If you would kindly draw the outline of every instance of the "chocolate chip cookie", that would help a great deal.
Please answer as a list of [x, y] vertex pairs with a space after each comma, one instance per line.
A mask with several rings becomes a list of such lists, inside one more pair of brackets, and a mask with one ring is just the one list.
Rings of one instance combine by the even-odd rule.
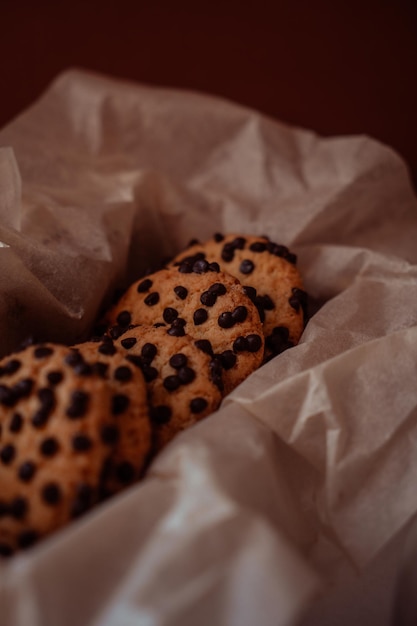
[[40, 538], [65, 525], [68, 521], [81, 515], [111, 492], [119, 490], [139, 473], [145, 462], [150, 446], [150, 424], [141, 407], [137, 412], [142, 433], [134, 470], [126, 472], [120, 454], [120, 442], [125, 440], [122, 431], [126, 415], [132, 408], [129, 397], [107, 380], [119, 375], [123, 366], [122, 376], [128, 376], [127, 368], [139, 382], [143, 375], [120, 356], [120, 364], [109, 372], [95, 356], [82, 358], [78, 351], [67, 347], [45, 343], [27, 348], [0, 361], [0, 555], [9, 556], [17, 550], [29, 547]]
[[265, 339], [265, 361], [298, 343], [306, 322], [307, 295], [303, 288], [302, 278], [296, 266], [297, 257], [286, 247], [272, 242], [268, 237], [232, 234], [224, 235], [218, 233], [204, 243], [194, 243], [175, 257], [170, 265], [184, 270], [198, 262], [218, 263], [222, 271], [228, 272], [238, 279], [257, 307], [262, 320]]
[[210, 263], [203, 259], [198, 259], [194, 264], [162, 269], [133, 283], [106, 316], [107, 324], [124, 328], [132, 324], [147, 324], [164, 323], [169, 325], [168, 333], [178, 338], [187, 334], [200, 342], [211, 356], [216, 356], [225, 370], [223, 378], [225, 395], [240, 383], [261, 364], [264, 352], [264, 338], [258, 309], [238, 280], [230, 275], [220, 271], [217, 263]]

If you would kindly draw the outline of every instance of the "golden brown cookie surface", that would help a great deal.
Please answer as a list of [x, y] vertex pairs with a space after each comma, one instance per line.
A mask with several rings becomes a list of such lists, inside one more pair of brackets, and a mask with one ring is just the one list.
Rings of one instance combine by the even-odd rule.
[[176, 267], [192, 266], [198, 260], [205, 259], [209, 262], [217, 262], [222, 270], [235, 276], [244, 286], [258, 308], [262, 320], [266, 346], [266, 357], [269, 358], [298, 343], [305, 324], [305, 314], [306, 296], [300, 274], [296, 266], [296, 257], [286, 247], [270, 241], [267, 237], [232, 234], [225, 235], [217, 234], [204, 243], [195, 243], [175, 257], [170, 265]]
[[143, 372], [149, 390], [150, 414], [155, 436], [155, 451], [159, 450], [179, 432], [216, 410], [222, 400], [222, 371], [208, 354], [198, 347], [199, 343], [187, 335], [179, 336], [171, 335], [166, 331], [170, 328], [164, 325], [159, 327], [147, 326], [136, 326], [125, 331], [115, 342], [118, 348], [125, 350], [128, 359], [140, 367]]
[[126, 327], [130, 324], [143, 324], [152, 325], [159, 322], [170, 325], [169, 334], [179, 337], [187, 334], [197, 340], [209, 342], [208, 352], [219, 357], [225, 370], [223, 379], [225, 393], [229, 392], [259, 366], [263, 359], [264, 345], [262, 326], [257, 309], [237, 279], [228, 274], [219, 271], [217, 264], [210, 264], [203, 260], [184, 272], [181, 268], [163, 269], [137, 281], [129, 288], [107, 315], [107, 324]]
[[[128, 407], [123, 394], [115, 390], [106, 378], [107, 374], [95, 359], [82, 359], [76, 350], [53, 344], [44, 344], [30, 347], [0, 361], [0, 555], [7, 556], [21, 548], [25, 548], [85, 512], [111, 490], [116, 491], [124, 486], [126, 477], [122, 466], [109, 473], [109, 465], [118, 449], [120, 437], [120, 421]], [[150, 423], [143, 427], [148, 429], [148, 446], [150, 446]]]

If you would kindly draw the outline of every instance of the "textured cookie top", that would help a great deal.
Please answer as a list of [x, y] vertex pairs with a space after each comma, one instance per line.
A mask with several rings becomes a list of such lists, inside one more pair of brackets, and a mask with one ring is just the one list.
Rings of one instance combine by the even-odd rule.
[[[128, 407], [122, 393], [107, 382], [109, 374], [96, 359], [80, 359], [78, 352], [63, 346], [45, 344], [31, 347], [0, 361], [0, 555], [8, 556], [18, 549], [30, 546], [39, 538], [62, 526], [69, 520], [82, 514], [112, 490], [120, 489], [127, 481], [123, 465], [112, 466], [112, 457], [119, 444], [120, 423]], [[148, 451], [150, 446], [150, 427], [148, 422], [147, 427]], [[133, 376], [142, 377], [132, 366]]]
[[206, 340], [207, 351], [220, 357], [224, 370], [224, 390], [227, 394], [261, 364], [263, 356], [264, 346], [262, 326], [257, 309], [237, 279], [228, 274], [220, 272], [216, 263], [212, 264], [199, 260], [192, 267], [163, 269], [135, 282], [129, 288], [107, 315], [107, 323], [126, 327], [130, 324], [145, 324], [152, 325], [159, 322], [170, 325], [168, 334], [179, 337], [188, 334], [198, 340]]
[[154, 434], [154, 448], [156, 453], [180, 431], [188, 427], [217, 409], [222, 399], [222, 369], [213, 358], [204, 351], [207, 347], [205, 343], [200, 343], [188, 335], [178, 336], [168, 334], [169, 326], [162, 325], [157, 327], [147, 326], [136, 326], [125, 331], [115, 342], [118, 348], [123, 349], [130, 361], [140, 367], [143, 372], [149, 392], [150, 413]]
[[192, 266], [199, 260], [218, 263], [222, 271], [228, 272], [240, 281], [256, 305], [262, 320], [266, 346], [266, 360], [297, 343], [302, 333], [305, 321], [306, 294], [303, 288], [302, 280], [296, 265], [296, 256], [285, 247], [270, 241], [267, 237], [232, 234], [225, 236], [217, 234], [204, 243], [195, 243], [175, 257], [170, 265], [181, 268]]

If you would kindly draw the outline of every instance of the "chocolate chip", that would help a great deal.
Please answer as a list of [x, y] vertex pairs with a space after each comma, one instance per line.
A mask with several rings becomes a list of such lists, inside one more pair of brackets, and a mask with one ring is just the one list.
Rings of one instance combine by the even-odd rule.
[[246, 337], [240, 336], [238, 337], [237, 337], [233, 344], [233, 350], [236, 352], [246, 351], [248, 348]]
[[243, 288], [244, 293], [249, 297], [251, 301], [255, 303], [257, 295], [257, 290], [251, 286], [245, 285]]
[[75, 452], [84, 452], [92, 448], [92, 441], [90, 437], [86, 435], [82, 434], [75, 434], [72, 439], [72, 446]]
[[209, 366], [210, 378], [213, 383], [217, 386], [220, 391], [224, 391], [223, 374], [223, 369], [220, 357], [214, 357], [210, 362]]
[[41, 492], [41, 496], [44, 502], [49, 505], [56, 505], [61, 500], [62, 494], [59, 485], [53, 482], [50, 482], [43, 486]]
[[227, 289], [225, 285], [222, 283], [218, 282], [211, 284], [208, 290], [209, 292], [214, 294], [217, 296], [225, 295], [227, 293]]
[[116, 320], [118, 325], [122, 327], [126, 327], [130, 324], [132, 319], [131, 314], [129, 311], [125, 310], [120, 312], [117, 316]]
[[211, 356], [213, 355], [213, 349], [211, 344], [209, 340], [201, 339], [202, 340], [197, 340], [194, 342], [197, 348], [203, 352]]
[[259, 335], [255, 334], [251, 334], [246, 337], [247, 346], [247, 350], [252, 353], [256, 352], [261, 349], [262, 345], [262, 339]]
[[[182, 273], [189, 273], [193, 272], [202, 273], [208, 270], [208, 267], [204, 269], [206, 261], [205, 260], [205, 253], [201, 252], [196, 253], [196, 254], [184, 257], [180, 262], [176, 264], [178, 267], [178, 271]], [[204, 264], [202, 266], [196, 265], [196, 268], [194, 270], [194, 265], [200, 261], [204, 261]], [[202, 271], [199, 270], [202, 269]]]
[[93, 490], [91, 486], [86, 483], [80, 483], [77, 487], [76, 495], [71, 507], [71, 517], [78, 517], [87, 511], [91, 506], [93, 498]]
[[223, 247], [222, 251], [221, 252], [221, 259], [226, 262], [231, 262], [233, 259], [235, 254], [235, 250], [231, 244], [230, 243], [226, 243]]
[[171, 323], [178, 317], [178, 311], [174, 308], [170, 307], [166, 307], [163, 312], [163, 318], [165, 322], [170, 324]]
[[194, 263], [192, 267], [192, 271], [195, 273], [200, 274], [206, 273], [209, 269], [209, 263], [207, 260], [203, 259], [199, 259], [194, 262]]
[[142, 363], [142, 372], [146, 382], [151, 382], [157, 378], [158, 374], [158, 370], [155, 368], [146, 363]]
[[47, 387], [39, 389], [37, 394], [41, 404], [40, 408], [36, 411], [32, 418], [32, 423], [35, 427], [39, 427], [43, 426], [46, 422], [49, 416], [55, 407], [55, 396], [53, 390]]
[[53, 354], [53, 350], [51, 347], [45, 346], [37, 346], [34, 351], [34, 355], [36, 359], [42, 359], [47, 357]]
[[186, 366], [181, 368], [176, 372], [178, 372], [178, 376], [182, 384], [188, 384], [192, 382], [195, 378], [196, 375], [194, 370], [191, 368]]
[[289, 337], [289, 331], [288, 327], [282, 326], [278, 326], [273, 328], [272, 333], [274, 336], [278, 336], [282, 341], [288, 341]]
[[280, 245], [270, 241], [268, 241], [267, 246], [267, 250], [272, 254], [279, 257], [285, 257], [288, 253], [289, 252], [287, 247], [283, 245]]
[[148, 342], [143, 345], [143, 346], [141, 350], [141, 356], [146, 359], [150, 362], [153, 360], [157, 353], [157, 348], [155, 344]]
[[137, 339], [134, 337], [127, 337], [121, 340], [121, 344], [123, 347], [124, 348], [128, 350], [132, 348], [137, 342]]
[[63, 379], [63, 373], [60, 371], [52, 371], [47, 374], [47, 379], [50, 384], [54, 386], [58, 385]]
[[18, 476], [20, 480], [24, 482], [28, 482], [32, 479], [34, 475], [36, 470], [36, 466], [34, 462], [30, 461], [25, 461], [19, 466], [18, 471]]
[[71, 351], [66, 355], [64, 359], [65, 363], [71, 367], [73, 367], [83, 362], [83, 358], [79, 351], [76, 349], [71, 349]]
[[130, 399], [126, 395], [122, 394], [116, 394], [112, 397], [111, 408], [111, 413], [114, 415], [118, 415], [126, 411], [130, 403]]
[[215, 304], [217, 300], [217, 296], [215, 293], [211, 292], [209, 291], [210, 290], [203, 292], [200, 297], [200, 303], [206, 306], [211, 307]]
[[21, 414], [19, 413], [14, 413], [11, 419], [10, 423], [9, 428], [11, 432], [16, 433], [20, 432], [21, 429], [23, 424], [23, 419]]
[[232, 313], [233, 324], [240, 323], [242, 323], [247, 318], [248, 312], [246, 307], [242, 305], [236, 307]]
[[2, 374], [9, 375], [10, 375], [18, 371], [18, 370], [21, 366], [21, 362], [17, 359], [12, 359], [5, 363], [5, 364], [2, 368]]
[[246, 275], [252, 273], [255, 268], [255, 266], [253, 262], [249, 259], [244, 259], [241, 263], [239, 268], [240, 272]]
[[218, 355], [220, 359], [222, 365], [225, 370], [229, 370], [230, 369], [236, 364], [237, 358], [233, 351], [231, 350], [227, 350]]
[[111, 424], [107, 424], [102, 427], [101, 432], [101, 438], [104, 444], [113, 444], [117, 442], [119, 438], [119, 431], [117, 426]]
[[117, 465], [115, 472], [117, 478], [119, 482], [125, 485], [130, 483], [134, 480], [135, 476], [135, 470], [132, 464], [127, 461], [125, 461]]
[[232, 246], [236, 249], [243, 249], [245, 245], [246, 241], [246, 239], [242, 237], [236, 237], [231, 243]]
[[5, 385], [0, 385], [0, 404], [10, 407], [14, 405], [17, 401], [17, 397], [16, 396], [11, 388]]
[[40, 451], [43, 456], [50, 457], [54, 455], [58, 451], [59, 447], [58, 441], [53, 437], [48, 437], [41, 442], [40, 447]]
[[192, 413], [200, 413], [206, 409], [208, 405], [208, 403], [206, 399], [201, 397], [196, 397], [191, 400], [190, 405], [190, 409]]
[[179, 377], [179, 376], [174, 375], [170, 375], [166, 377], [165, 377], [163, 381], [163, 385], [166, 390], [170, 392], [175, 391], [181, 385], [181, 381]]
[[167, 331], [168, 334], [172, 336], [178, 337], [185, 336], [185, 331], [184, 326], [185, 325], [180, 322], [181, 318], [177, 318], [172, 324], [170, 328]]
[[90, 397], [88, 393], [81, 390], [77, 390], [72, 392], [70, 402], [68, 406], [66, 411], [66, 415], [72, 419], [83, 417], [86, 413], [88, 408]]
[[224, 235], [220, 233], [215, 233], [213, 238], [216, 243], [219, 243], [224, 240]]
[[254, 252], [264, 252], [267, 248], [267, 244], [264, 242], [260, 242], [258, 241], [251, 244], [250, 243], [249, 249]]
[[114, 372], [114, 378], [120, 382], [127, 382], [131, 380], [133, 375], [132, 371], [129, 367], [125, 366], [122, 365], [117, 367]]
[[23, 519], [28, 511], [28, 503], [26, 498], [19, 496], [14, 498], [10, 504], [10, 515], [16, 519]]
[[148, 306], [154, 306], [159, 302], [160, 298], [160, 296], [158, 292], [150, 292], [152, 293], [148, 294], [144, 300], [144, 303]]
[[269, 241], [267, 244], [267, 248], [270, 253], [276, 256], [281, 257], [285, 259], [292, 264], [296, 264], [297, 260], [297, 256], [289, 251], [286, 246], [277, 244]]
[[208, 318], [208, 312], [204, 309], [200, 308], [195, 311], [193, 315], [193, 321], [195, 325], [200, 325], [204, 323]]
[[290, 304], [297, 312], [301, 306], [304, 316], [307, 317], [308, 295], [304, 290], [297, 288], [292, 288], [292, 295], [289, 299]]
[[188, 290], [185, 287], [181, 286], [177, 286], [173, 288], [175, 293], [181, 300], [185, 300], [188, 294]]
[[218, 324], [220, 327], [225, 329], [230, 328], [234, 325], [234, 321], [231, 312], [222, 312], [218, 318]]
[[300, 302], [297, 296], [293, 295], [287, 300], [292, 308], [297, 312], [299, 311], [301, 307]]
[[35, 413], [32, 417], [31, 422], [34, 427], [39, 428], [40, 428], [47, 422], [50, 412], [49, 410], [43, 407], [40, 407]]
[[82, 376], [88, 376], [92, 375], [93, 371], [93, 370], [92, 366], [84, 361], [81, 361], [73, 367], [73, 370], [77, 375]]
[[137, 292], [142, 293], [148, 292], [150, 288], [151, 288], [153, 283], [151, 279], [146, 278], [139, 283], [137, 287]]
[[16, 451], [15, 452], [15, 447], [11, 444], [6, 444], [0, 451], [0, 458], [1, 462], [5, 465], [7, 465], [11, 463], [15, 457]]
[[26, 549], [32, 546], [38, 539], [38, 535], [36, 531], [32, 530], [28, 530], [23, 532], [18, 535], [18, 544], [21, 549]]
[[256, 297], [256, 299], [255, 303], [257, 307], [260, 307], [265, 310], [272, 310], [276, 307], [273, 301], [269, 295], [265, 294], [266, 295], [260, 295]]
[[111, 340], [106, 340], [108, 341], [104, 341], [99, 345], [98, 350], [99, 353], [107, 356], [111, 356], [115, 354], [117, 350], [116, 349], [116, 348]]
[[[117, 324], [113, 326], [108, 330], [108, 334], [113, 341], [116, 341], [120, 336], [126, 332], [126, 326], [124, 327]], [[98, 342], [102, 339], [102, 337], [97, 339], [97, 343]]]
[[170, 420], [172, 415], [172, 411], [170, 407], [166, 405], [158, 405], [150, 408], [150, 417], [152, 422], [158, 425], [166, 424]]
[[277, 355], [281, 353], [295, 344], [289, 339], [289, 331], [287, 327], [282, 326], [278, 326], [273, 328], [272, 334], [266, 337], [266, 344], [267, 348], [271, 351], [273, 355]]
[[169, 364], [175, 369], [179, 369], [187, 364], [188, 359], [187, 356], [181, 353], [178, 353], [174, 355], [169, 359]]
[[216, 262], [211, 262], [210, 264], [209, 262], [208, 270], [212, 272], [215, 272], [219, 273], [220, 271], [220, 267], [218, 263]]
[[178, 267], [178, 271], [181, 273], [192, 273], [193, 269], [193, 263], [188, 260], [183, 260], [179, 263]]

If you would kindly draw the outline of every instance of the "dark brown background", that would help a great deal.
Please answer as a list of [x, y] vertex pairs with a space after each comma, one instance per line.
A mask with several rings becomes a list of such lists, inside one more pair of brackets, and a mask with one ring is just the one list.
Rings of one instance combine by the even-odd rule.
[[187, 88], [220, 95], [255, 108], [280, 120], [312, 129], [323, 135], [366, 133], [392, 146], [406, 159], [417, 183], [417, 0], [244, 0], [180, 1], [155, 0], [73, 1], [0, 0], [0, 128], [31, 103], [61, 70], [76, 66], [153, 85]]

